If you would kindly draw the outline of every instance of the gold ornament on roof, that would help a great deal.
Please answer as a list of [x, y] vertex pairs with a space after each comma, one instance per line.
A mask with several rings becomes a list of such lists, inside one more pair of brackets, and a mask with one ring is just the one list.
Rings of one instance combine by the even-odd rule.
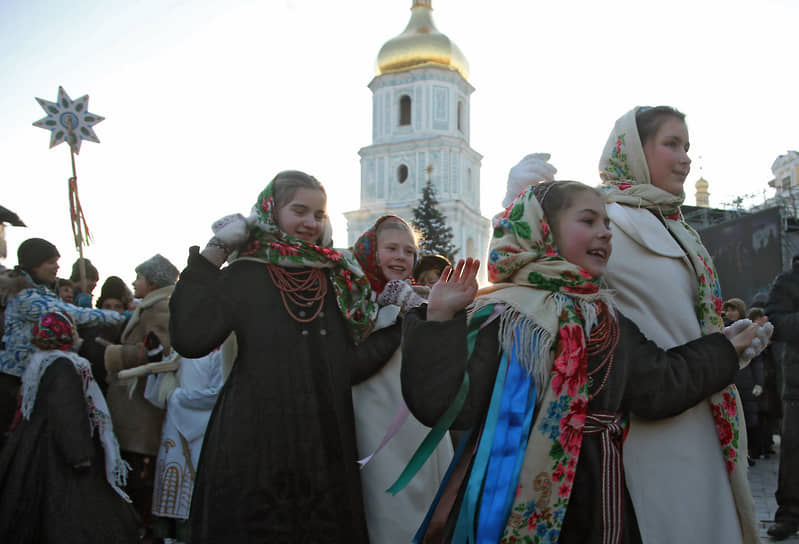
[[410, 21], [404, 31], [384, 44], [378, 54], [376, 71], [378, 75], [421, 67], [427, 65], [441, 66], [458, 72], [464, 79], [468, 78], [469, 67], [465, 57], [458, 47], [444, 34], [439, 31], [433, 22], [431, 0], [414, 0], [412, 5]]

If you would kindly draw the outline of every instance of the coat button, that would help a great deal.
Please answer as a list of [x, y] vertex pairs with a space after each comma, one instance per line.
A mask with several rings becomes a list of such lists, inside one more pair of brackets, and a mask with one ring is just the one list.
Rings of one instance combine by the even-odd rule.
[[300, 310], [298, 313], [299, 317], [304, 318], [306, 317], [306, 312], [304, 310]]
[[309, 331], [307, 330], [302, 330], [301, 333], [302, 336], [307, 336], [309, 335]]
[[321, 329], [320, 331], [320, 335], [325, 336], [327, 332], [326, 333], [326, 329]]

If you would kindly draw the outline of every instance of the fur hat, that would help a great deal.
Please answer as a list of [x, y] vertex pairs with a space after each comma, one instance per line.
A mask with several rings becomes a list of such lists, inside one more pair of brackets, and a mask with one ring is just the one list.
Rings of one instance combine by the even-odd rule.
[[70, 279], [74, 282], [80, 282], [81, 277], [80, 274], [80, 264], [81, 260], [84, 262], [86, 279], [95, 281], [99, 281], [99, 274], [97, 269], [88, 258], [79, 258], [73, 263]]
[[98, 299], [96, 304], [97, 308], [101, 308], [105, 300], [110, 299], [116, 299], [121, 301], [126, 307], [132, 301], [133, 296], [131, 291], [120, 277], [116, 276], [109, 276], [102, 285], [100, 297]]
[[732, 308], [738, 311], [739, 319], [746, 317], [746, 306], [743, 300], [739, 298], [731, 298], [724, 302], [721, 310], [725, 313], [728, 308]]
[[146, 279], [160, 288], [176, 283], [179, 273], [178, 269], [168, 260], [160, 254], [157, 254], [135, 268], [135, 272], [145, 277]]
[[60, 254], [55, 246], [48, 241], [41, 238], [29, 238], [21, 243], [17, 251], [19, 267], [27, 272], [31, 272], [32, 270], [53, 257], [60, 257]]

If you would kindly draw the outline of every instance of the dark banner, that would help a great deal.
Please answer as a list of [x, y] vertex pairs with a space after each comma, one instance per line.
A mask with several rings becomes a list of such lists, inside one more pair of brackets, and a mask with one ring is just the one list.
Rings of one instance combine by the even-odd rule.
[[780, 243], [781, 221], [778, 207], [739, 217], [720, 224], [711, 226], [699, 231], [703, 242], [711, 254], [718, 272], [723, 298], [727, 299], [735, 297], [743, 299], [749, 306], [756, 293], [768, 291], [770, 284], [781, 271], [781, 254]]

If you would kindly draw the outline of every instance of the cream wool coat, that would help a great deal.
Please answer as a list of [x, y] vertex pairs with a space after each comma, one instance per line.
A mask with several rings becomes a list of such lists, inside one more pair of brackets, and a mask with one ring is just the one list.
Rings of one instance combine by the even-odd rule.
[[[118, 382], [115, 377], [118, 371], [147, 363], [147, 353], [142, 349], [145, 336], [151, 331], [157, 335], [164, 347], [165, 355], [170, 352], [169, 321], [169, 300], [175, 286], [171, 285], [155, 290], [144, 297], [126, 325], [120, 340], [121, 344], [109, 346], [105, 352], [105, 366], [108, 373], [109, 388], [106, 395], [115, 431], [117, 435], [121, 450], [154, 456], [158, 454], [164, 411], [154, 406], [144, 398], [146, 379], [140, 378], [134, 385], [128, 381]], [[131, 386], [135, 387], [131, 395], [130, 391]]]
[[[657, 421], [648, 421], [632, 416], [629, 433], [624, 445], [624, 465], [627, 484], [635, 510], [644, 544], [758, 543], [754, 506], [748, 484], [744, 478], [745, 490], [739, 490], [739, 495], [749, 499], [735, 503], [730, 480], [727, 474], [709, 402], [707, 400], [675, 417]], [[610, 288], [614, 289], [617, 307], [637, 325], [644, 334], [665, 350], [699, 337], [701, 333], [695, 310], [697, 298], [697, 277], [684, 251], [656, 216], [646, 209], [637, 209], [613, 203], [606, 206], [611, 222], [613, 251], [604, 277]], [[741, 424], [740, 452], [747, 452], [745, 430]]]
[[[400, 474], [430, 430], [409, 413], [407, 420], [392, 439], [361, 471], [361, 478], [364, 507], [370, 542], [390, 544], [410, 542], [421, 524], [447, 470], [453, 455], [453, 449], [449, 433], [446, 434], [425, 464], [405, 488], [395, 495], [386, 492]], [[379, 372], [354, 387], [352, 391], [359, 459], [363, 458], [374, 452], [382, 440], [403, 403], [400, 374], [401, 368], [401, 350], [397, 349], [391, 358]], [[396, 305], [381, 308], [377, 326], [384, 320], [393, 323], [400, 309]]]

